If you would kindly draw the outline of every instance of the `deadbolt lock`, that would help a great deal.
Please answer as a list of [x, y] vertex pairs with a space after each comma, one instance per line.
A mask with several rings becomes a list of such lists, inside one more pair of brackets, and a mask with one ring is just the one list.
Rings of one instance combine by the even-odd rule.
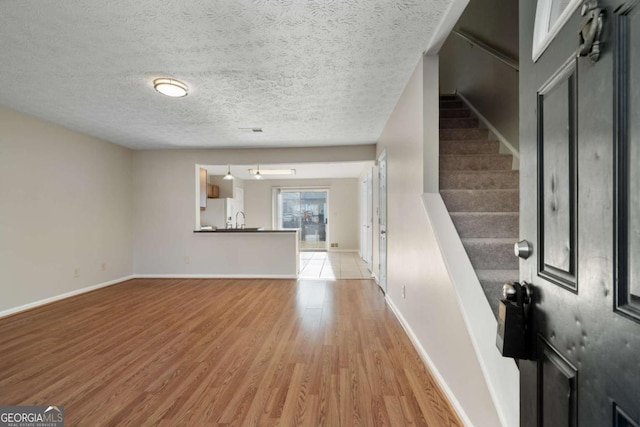
[[533, 252], [533, 247], [531, 243], [526, 240], [522, 240], [514, 244], [514, 254], [519, 257], [525, 259], [529, 258], [529, 257]]

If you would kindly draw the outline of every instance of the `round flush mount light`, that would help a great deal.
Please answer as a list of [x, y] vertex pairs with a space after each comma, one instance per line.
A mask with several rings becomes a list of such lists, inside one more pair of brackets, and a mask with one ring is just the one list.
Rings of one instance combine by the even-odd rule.
[[153, 81], [153, 84], [156, 91], [164, 95], [172, 97], [183, 97], [187, 95], [188, 91], [187, 85], [177, 80], [168, 78], [158, 78]]

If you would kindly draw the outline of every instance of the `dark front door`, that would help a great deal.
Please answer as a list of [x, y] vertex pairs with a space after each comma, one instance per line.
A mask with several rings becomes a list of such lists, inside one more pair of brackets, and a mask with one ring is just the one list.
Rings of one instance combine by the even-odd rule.
[[[578, 33], [584, 19], [579, 6], [537, 61], [532, 60], [533, 30], [536, 13], [536, 0], [520, 0], [520, 35], [521, 201], [520, 205], [521, 237], [533, 244], [533, 254], [520, 262], [520, 279], [533, 285], [534, 299], [530, 312], [532, 323], [530, 336], [535, 360], [520, 361], [521, 383], [521, 426], [638, 426], [640, 422], [640, 8], [638, 1], [598, 0], [604, 19], [598, 62], [575, 56], [580, 44]], [[552, 2], [552, 12], [557, 14], [568, 0]]]

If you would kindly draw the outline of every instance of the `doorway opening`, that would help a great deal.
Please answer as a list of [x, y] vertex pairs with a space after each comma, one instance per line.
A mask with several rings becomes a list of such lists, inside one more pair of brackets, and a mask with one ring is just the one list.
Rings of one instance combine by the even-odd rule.
[[299, 242], [299, 250], [304, 251], [328, 251], [328, 219], [329, 189], [287, 188], [276, 188], [275, 193], [275, 214], [276, 221], [275, 228], [279, 230], [298, 230]]

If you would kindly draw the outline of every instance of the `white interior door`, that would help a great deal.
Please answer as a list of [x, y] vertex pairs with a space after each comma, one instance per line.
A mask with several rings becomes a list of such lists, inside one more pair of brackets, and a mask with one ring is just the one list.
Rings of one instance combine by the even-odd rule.
[[366, 231], [365, 254], [364, 259], [367, 264], [369, 271], [373, 271], [373, 172], [371, 167], [367, 176], [365, 189], [366, 193], [365, 201], [366, 209]]
[[367, 264], [369, 271], [372, 271], [372, 266], [373, 250], [372, 246], [373, 240], [373, 212], [372, 173], [371, 169], [361, 182], [360, 187], [360, 222], [361, 226], [360, 237], [360, 256]]
[[360, 255], [362, 259], [366, 261], [367, 251], [367, 227], [368, 223], [367, 218], [367, 183], [366, 178], [360, 184], [360, 248]]
[[387, 180], [386, 151], [385, 151], [378, 157], [379, 173], [379, 184], [378, 186], [379, 194], [378, 202], [379, 222], [379, 285], [384, 292], [387, 293], [387, 191], [386, 184]]

